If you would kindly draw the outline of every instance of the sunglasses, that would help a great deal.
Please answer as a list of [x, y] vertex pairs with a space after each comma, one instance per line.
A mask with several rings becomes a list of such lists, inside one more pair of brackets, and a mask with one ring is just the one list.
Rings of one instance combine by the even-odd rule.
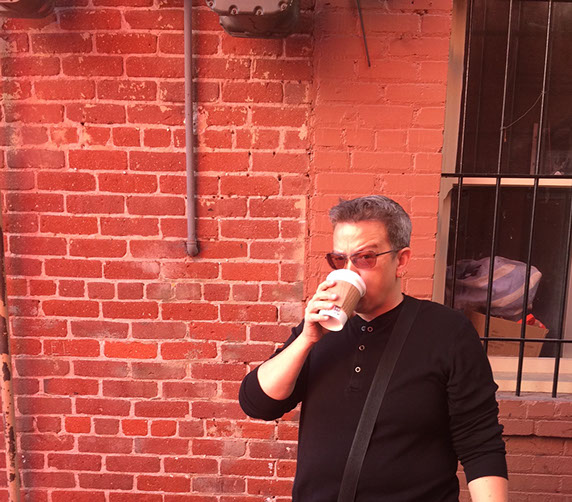
[[[349, 259], [354, 266], [359, 269], [368, 269], [373, 268], [376, 264], [378, 256], [384, 255], [390, 253], [397, 252], [401, 249], [393, 249], [388, 251], [377, 253], [370, 251], [363, 251], [354, 253], [349, 256]], [[348, 260], [348, 256], [340, 253], [331, 252], [326, 254], [326, 258], [329, 265], [334, 269], [340, 269], [345, 268]]]

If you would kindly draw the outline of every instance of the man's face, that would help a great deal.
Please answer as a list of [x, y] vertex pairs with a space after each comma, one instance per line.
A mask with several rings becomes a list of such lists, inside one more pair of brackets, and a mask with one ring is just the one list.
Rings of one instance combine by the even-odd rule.
[[[370, 320], [396, 306], [402, 300], [400, 276], [409, 260], [410, 252], [409, 248], [405, 248], [397, 253], [390, 253], [378, 257], [375, 266], [369, 269], [357, 269], [349, 259], [345, 267], [360, 275], [367, 287], [366, 293], [357, 305], [356, 312], [366, 320]], [[384, 224], [374, 220], [355, 222], [348, 222], [339, 223], [334, 227], [333, 238], [334, 252], [349, 256], [359, 251], [373, 251], [377, 254], [392, 249], [387, 236], [387, 232]]]

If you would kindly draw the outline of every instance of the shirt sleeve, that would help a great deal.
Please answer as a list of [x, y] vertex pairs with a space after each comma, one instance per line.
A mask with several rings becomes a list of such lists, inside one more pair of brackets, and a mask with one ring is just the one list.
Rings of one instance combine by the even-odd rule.
[[[307, 359], [301, 371], [296, 383], [293, 393], [287, 398], [283, 400], [276, 400], [267, 395], [261, 388], [258, 378], [258, 372], [259, 366], [246, 375], [242, 382], [239, 392], [239, 403], [244, 412], [250, 417], [265, 420], [274, 420], [281, 417], [286, 413], [294, 409], [301, 400], [305, 391], [308, 360]], [[292, 329], [292, 334], [281, 348], [276, 351], [271, 357], [274, 357], [287, 347], [291, 343], [293, 342], [302, 330], [303, 323], [297, 327]]]
[[464, 468], [467, 481], [486, 476], [498, 476], [508, 478], [507, 472], [505, 444], [502, 438], [503, 427], [498, 421], [498, 405], [495, 394], [498, 387], [494, 381], [490, 365], [477, 334], [470, 322], [464, 318], [462, 326], [455, 338], [451, 348], [451, 369], [447, 386], [451, 436], [456, 453]]

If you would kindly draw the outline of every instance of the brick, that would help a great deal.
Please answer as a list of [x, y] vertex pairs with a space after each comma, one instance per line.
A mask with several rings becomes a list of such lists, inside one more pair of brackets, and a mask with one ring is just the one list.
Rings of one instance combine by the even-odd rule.
[[311, 80], [312, 76], [312, 66], [311, 61], [305, 60], [287, 60], [265, 59], [256, 59], [252, 75], [255, 78], [284, 81], [284, 80], [307, 81]]
[[160, 459], [155, 457], [139, 456], [132, 455], [128, 456], [110, 455], [106, 459], [106, 467], [108, 471], [131, 472], [137, 473], [148, 472], [159, 472], [160, 468]]
[[132, 493], [110, 492], [110, 496], [109, 501], [112, 502], [163, 502], [163, 495], [159, 494], [147, 494], [139, 492], [137, 493]]
[[173, 438], [135, 438], [135, 453], [167, 455], [188, 455], [189, 441], [185, 439]]
[[[98, 233], [98, 225], [97, 218], [93, 217], [67, 216], [51, 215], [42, 215], [40, 218], [40, 228], [43, 233], [66, 234], [84, 234], [86, 235]], [[92, 270], [98, 267], [92, 266]]]
[[69, 160], [70, 168], [74, 169], [107, 170], [122, 170], [127, 169], [127, 153], [119, 151], [91, 150], [73, 150], [69, 152]]
[[71, 256], [94, 257], [115, 257], [119, 258], [125, 256], [127, 249], [127, 244], [123, 241], [108, 239], [72, 239], [70, 242], [70, 249], [69, 251]]
[[40, 397], [21, 397], [23, 396], [17, 398], [17, 407], [20, 412], [25, 415], [56, 414], [66, 414], [71, 412], [71, 400], [66, 398]]
[[260, 281], [272, 280], [276, 280], [278, 273], [278, 268], [277, 264], [271, 263], [222, 263], [222, 278], [225, 280]]
[[104, 80], [97, 83], [97, 96], [102, 99], [119, 100], [131, 101], [144, 100], [155, 100], [157, 93], [157, 83], [150, 81], [122, 80]]
[[183, 171], [185, 167], [185, 157], [184, 153], [175, 153], [167, 152], [163, 153], [151, 152], [132, 152], [130, 155], [130, 168], [139, 171]]
[[175, 290], [175, 298], [178, 300], [198, 300], [202, 299], [201, 288], [200, 284], [177, 284]]
[[104, 277], [108, 279], [156, 279], [159, 275], [160, 268], [158, 263], [154, 262], [145, 262], [127, 261], [112, 261], [104, 263]]
[[[212, 171], [221, 172], [234, 171], [236, 172], [249, 170], [249, 156], [248, 152], [210, 152], [208, 153], [199, 154], [197, 163], [201, 172], [207, 172]], [[255, 178], [251, 180], [252, 183], [261, 182]]]
[[[98, 103], [94, 104], [72, 103], [66, 105], [66, 115], [69, 120], [80, 123], [109, 124], [125, 123], [126, 117], [125, 107], [122, 105]], [[111, 154], [118, 154], [123, 155], [123, 152], [107, 152], [102, 155]]]
[[152, 398], [157, 396], [158, 390], [156, 382], [115, 380], [108, 380], [103, 382], [103, 395], [107, 397], [141, 397]]
[[85, 357], [98, 357], [100, 353], [99, 343], [95, 340], [62, 340], [56, 339], [54, 340], [44, 340], [43, 342], [45, 355], [60, 356]]
[[91, 419], [88, 417], [81, 417], [69, 416], [65, 418], [65, 427], [67, 432], [74, 433], [89, 433], [91, 430]]
[[278, 127], [282, 126], [291, 127], [301, 127], [306, 123], [308, 118], [307, 116], [308, 112], [306, 108], [284, 107], [267, 107], [254, 105], [252, 108], [252, 124], [255, 126], [263, 126]]
[[[182, 126], [184, 123], [184, 107], [177, 105], [165, 105], [161, 106], [153, 105], [133, 105], [128, 107], [127, 111], [128, 115], [128, 121], [132, 123], [143, 124], [161, 124], [165, 126]], [[141, 152], [132, 152], [136, 154]]]
[[74, 474], [67, 472], [51, 472], [29, 471], [24, 471], [22, 476], [24, 485], [29, 488], [38, 487], [61, 488], [70, 488], [75, 487], [75, 483]]
[[103, 361], [75, 360], [73, 363], [74, 365], [74, 374], [80, 376], [100, 377], [111, 378], [125, 378], [129, 372], [129, 368], [126, 362]]
[[27, 212], [31, 211], [36, 212], [62, 212], [64, 207], [64, 200], [62, 195], [58, 194], [23, 194], [14, 193], [6, 195], [6, 203], [9, 211]]
[[[144, 436], [147, 435], [147, 421], [139, 419], [123, 419], [121, 423], [122, 423], [122, 430], [125, 435], [132, 436], [140, 435]], [[124, 465], [123, 468], [129, 468]]]
[[51, 80], [41, 81], [36, 81], [34, 84], [36, 95], [39, 99], [50, 100], [68, 100], [91, 99], [95, 97], [95, 84], [87, 80], [73, 80], [69, 79], [64, 82], [60, 82]]
[[12, 214], [8, 213], [3, 215], [3, 226], [6, 233], [20, 234], [25, 233], [36, 233], [39, 229], [39, 224], [37, 215], [33, 214]]
[[103, 473], [93, 474], [81, 473], [78, 475], [80, 487], [85, 488], [93, 488], [105, 490], [107, 489], [120, 490], [129, 490], [133, 489], [134, 479], [132, 475], [120, 474], [109, 474]]
[[250, 78], [251, 68], [251, 61], [247, 58], [242, 58], [200, 57], [195, 57], [196, 75], [199, 79], [224, 79], [231, 80], [246, 79]]
[[21, 439], [21, 449], [25, 451], [68, 451], [73, 449], [74, 445], [74, 438], [72, 435], [52, 434], [22, 434]]
[[278, 319], [276, 306], [272, 305], [233, 304], [223, 304], [221, 307], [221, 320], [224, 321], [267, 322], [274, 322]]
[[126, 73], [129, 77], [152, 77], [164, 79], [167, 78], [179, 78], [184, 77], [184, 60], [180, 57], [164, 57], [158, 58], [154, 56], [136, 56], [127, 58], [125, 63]]
[[121, 236], [130, 235], [141, 235], [145, 236], [158, 235], [159, 230], [158, 225], [158, 220], [153, 218], [105, 218], [101, 217], [101, 235], [108, 235]]
[[44, 390], [46, 394], [67, 395], [97, 395], [99, 391], [99, 383], [95, 380], [74, 378], [73, 380], [69, 378], [63, 379], [52, 378], [44, 380]]
[[244, 377], [246, 373], [246, 368], [244, 364], [237, 365], [233, 365], [229, 363], [221, 364], [212, 363], [204, 364], [192, 364], [191, 375], [194, 378], [202, 380], [212, 380], [241, 381]]
[[119, 146], [140, 146], [140, 135], [139, 131], [135, 128], [123, 127], [114, 128], [112, 132], [113, 140], [114, 145]]
[[94, 418], [94, 427], [96, 435], [110, 435], [117, 434], [119, 430], [119, 420], [115, 419], [108, 419]]
[[[104, 348], [105, 357], [116, 358], [154, 359], [157, 355], [157, 348], [156, 344], [136, 342], [116, 342], [106, 341]], [[137, 319], [140, 316], [136, 316]]]
[[156, 476], [140, 475], [137, 479], [137, 489], [141, 490], [150, 491], [173, 492], [189, 492], [190, 488], [190, 480], [188, 477], [168, 475]]
[[150, 379], [154, 380], [169, 379], [179, 379], [184, 378], [186, 374], [185, 363], [170, 362], [168, 363], [155, 363], [133, 362], [132, 365], [133, 378], [140, 379]]
[[269, 176], [235, 176], [229, 175], [221, 178], [221, 194], [226, 195], [238, 195], [261, 196], [266, 196], [277, 195], [279, 191], [279, 182], [275, 177]]
[[120, 76], [123, 72], [123, 61], [121, 57], [115, 56], [100, 56], [98, 55], [78, 56], [73, 55], [62, 58], [62, 70], [65, 76], [84, 76], [88, 77], [107, 76]]
[[228, 81], [223, 84], [222, 89], [222, 101], [233, 103], [253, 102], [258, 103], [280, 103], [283, 98], [283, 88], [281, 83], [275, 82], [238, 82]]
[[218, 317], [218, 307], [209, 303], [173, 303], [171, 304], [164, 304], [161, 306], [162, 318], [168, 320], [216, 320]]
[[42, 237], [20, 236], [9, 236], [9, 244], [10, 252], [17, 254], [46, 255], [65, 255], [67, 251], [67, 247], [65, 239], [56, 237]]
[[157, 36], [145, 33], [103, 33], [96, 35], [95, 40], [96, 46], [98, 53], [124, 54], [155, 53], [157, 48]]
[[88, 491], [53, 491], [51, 498], [52, 502], [66, 502], [72, 500], [75, 502], [105, 502], [105, 493], [101, 491], [102, 492]]
[[57, 123], [62, 122], [63, 118], [64, 107], [59, 104], [37, 104], [15, 103], [9, 103], [5, 105], [5, 118], [7, 122], [43, 123]]
[[204, 402], [200, 401], [193, 403], [192, 409], [192, 416], [196, 418], [239, 419], [243, 414], [239, 404], [236, 402]]
[[43, 56], [20, 56], [16, 58], [6, 57], [0, 59], [0, 68], [4, 77], [42, 76], [52, 76], [60, 74], [60, 63], [59, 58]]
[[[86, 173], [69, 172], [65, 173], [55, 172], [38, 172], [38, 188], [45, 190], [80, 192], [86, 192], [95, 190], [95, 178], [92, 174]], [[68, 208], [69, 206], [69, 198], [68, 200]]]
[[76, 337], [103, 338], [126, 338], [127, 336], [129, 327], [127, 323], [114, 322], [95, 320], [93, 321], [71, 321], [70, 326], [72, 334]]
[[61, 470], [93, 471], [97, 471], [101, 470], [102, 460], [100, 456], [96, 455], [65, 454], [63, 453], [51, 453], [47, 455], [48, 466]]
[[113, 299], [115, 296], [115, 288], [114, 284], [109, 283], [97, 282], [92, 283], [88, 283], [87, 287], [88, 293], [88, 297], [91, 299]]
[[67, 53], [91, 52], [92, 48], [92, 37], [83, 33], [32, 33], [30, 36], [31, 45], [32, 49], [35, 54], [46, 53], [54, 54]]
[[12, 299], [8, 306], [8, 310], [10, 315], [17, 316], [37, 316], [39, 313], [39, 301], [35, 300]]
[[121, 416], [125, 416], [129, 415], [130, 407], [130, 402], [117, 399], [78, 398], [76, 400], [76, 411], [78, 414], [99, 415]]
[[132, 335], [134, 338], [151, 339], [159, 339], [164, 340], [185, 338], [187, 330], [185, 323], [171, 322], [154, 322], [141, 322], [132, 324]]
[[171, 134], [170, 130], [156, 129], [149, 129], [144, 132], [144, 145], [150, 147], [166, 147], [170, 146], [171, 142]]
[[215, 106], [203, 105], [199, 111], [200, 115], [204, 115], [204, 120], [208, 126], [240, 126], [245, 125], [248, 115], [248, 110], [246, 107], [234, 106], [223, 106], [217, 105]]
[[45, 273], [49, 276], [74, 277], [102, 277], [102, 267], [100, 262], [80, 259], [56, 258], [51, 259], [47, 259], [45, 263]]
[[217, 349], [215, 345], [211, 343], [192, 341], [185, 341], [183, 342], [166, 342], [161, 345], [161, 354], [164, 360], [183, 359], [190, 359], [194, 360], [198, 359], [213, 358], [217, 357]]
[[182, 398], [190, 400], [201, 398], [211, 399], [215, 397], [217, 392], [216, 384], [212, 382], [165, 382], [163, 385], [163, 396], [168, 399], [175, 398]]
[[122, 193], [154, 193], [157, 189], [157, 179], [155, 175], [135, 174], [131, 173], [127, 174], [101, 173], [98, 176], [100, 191], [108, 191]]
[[200, 249], [201, 257], [205, 259], [215, 259], [230, 258], [247, 257], [247, 242], [224, 240], [220, 240], [215, 242], [206, 241], [202, 243]]
[[150, 402], [144, 401], [135, 403], [134, 406], [135, 416], [142, 417], [185, 417], [189, 412], [189, 403], [185, 401], [172, 401], [166, 402], [156, 401]]
[[128, 213], [138, 215], [185, 215], [185, 201], [181, 198], [165, 196], [158, 196], [156, 195], [151, 197], [139, 196], [131, 196], [126, 199]]
[[[65, 164], [65, 158], [63, 152], [54, 150], [30, 149], [19, 149], [16, 151], [7, 151], [7, 167], [14, 168], [62, 168]], [[41, 197], [38, 193], [35, 197]], [[43, 194], [44, 197], [49, 194]]]
[[133, 10], [125, 13], [125, 20], [132, 29], [155, 30], [183, 30], [183, 15], [182, 10], [166, 9], [159, 10]]
[[46, 315], [51, 316], [58, 316], [91, 317], [98, 317], [99, 313], [99, 307], [98, 302], [74, 300], [47, 300], [43, 302], [43, 310]]
[[25, 171], [10, 171], [2, 170], [0, 173], [0, 189], [5, 190], [29, 190], [35, 187], [34, 173]]
[[219, 272], [219, 267], [218, 263], [206, 262], [168, 263], [167, 261], [161, 264], [160, 274], [166, 279], [214, 279], [218, 278]]
[[203, 289], [203, 295], [205, 300], [210, 301], [224, 301], [228, 300], [229, 296], [230, 289], [228, 285], [224, 284], [204, 284]]
[[143, 285], [135, 283], [117, 283], [117, 295], [118, 299], [143, 299]]
[[121, 13], [117, 10], [111, 10], [100, 9], [94, 10], [80, 9], [79, 12], [73, 11], [63, 11], [60, 16], [60, 27], [65, 30], [83, 31], [98, 30], [117, 30], [121, 28]]

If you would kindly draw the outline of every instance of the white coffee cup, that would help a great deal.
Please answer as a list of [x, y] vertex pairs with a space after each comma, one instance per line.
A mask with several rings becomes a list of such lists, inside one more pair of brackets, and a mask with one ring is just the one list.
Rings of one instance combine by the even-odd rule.
[[359, 301], [364, 295], [366, 291], [366, 285], [362, 278], [356, 273], [347, 269], [340, 269], [332, 271], [327, 277], [327, 280], [337, 281], [334, 287], [328, 289], [328, 293], [336, 293], [339, 297], [331, 303], [335, 304], [332, 309], [324, 310], [320, 310], [318, 314], [328, 316], [328, 319], [320, 322], [320, 325], [331, 331], [340, 331], [354, 311]]

